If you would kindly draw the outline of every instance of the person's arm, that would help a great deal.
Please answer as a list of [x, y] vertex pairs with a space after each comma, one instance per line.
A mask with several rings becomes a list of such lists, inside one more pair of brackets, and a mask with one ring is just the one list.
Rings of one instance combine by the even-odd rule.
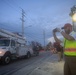
[[56, 28], [56, 31], [60, 32], [64, 38], [68, 39], [66, 40], [74, 41], [75, 40], [74, 37], [68, 34], [67, 34], [59, 28]]
[[53, 35], [56, 42], [62, 43], [62, 41], [61, 40], [57, 38], [56, 34], [57, 30], [55, 28], [53, 31]]
[[61, 33], [65, 39], [66, 38], [67, 40], [74, 41], [75, 40], [73, 36], [70, 35], [65, 33], [65, 32], [62, 31]]

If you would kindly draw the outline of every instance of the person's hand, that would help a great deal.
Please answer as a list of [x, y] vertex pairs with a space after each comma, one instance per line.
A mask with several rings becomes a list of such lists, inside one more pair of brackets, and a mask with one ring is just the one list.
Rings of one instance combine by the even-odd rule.
[[57, 33], [58, 32], [59, 32], [63, 31], [59, 28], [56, 28]]
[[58, 31], [57, 30], [56, 28], [54, 29], [53, 30], [54, 33]]
[[53, 33], [57, 32], [61, 32], [63, 31], [59, 28], [55, 28], [54, 30], [53, 28]]

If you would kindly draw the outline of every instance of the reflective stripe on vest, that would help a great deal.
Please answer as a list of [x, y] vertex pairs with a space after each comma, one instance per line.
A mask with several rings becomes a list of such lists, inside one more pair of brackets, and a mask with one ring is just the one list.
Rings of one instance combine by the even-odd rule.
[[70, 56], [76, 56], [76, 41], [70, 41], [66, 39], [64, 41], [64, 54]]

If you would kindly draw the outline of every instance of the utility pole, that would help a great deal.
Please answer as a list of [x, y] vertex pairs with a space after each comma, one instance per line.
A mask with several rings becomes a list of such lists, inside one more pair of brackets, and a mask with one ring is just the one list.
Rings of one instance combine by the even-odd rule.
[[24, 22], [25, 13], [23, 9], [22, 10], [22, 19], [21, 17], [22, 25], [22, 35], [24, 38], [24, 24], [25, 20]]
[[43, 34], [44, 44], [44, 51], [45, 49], [45, 30], [43, 30]]

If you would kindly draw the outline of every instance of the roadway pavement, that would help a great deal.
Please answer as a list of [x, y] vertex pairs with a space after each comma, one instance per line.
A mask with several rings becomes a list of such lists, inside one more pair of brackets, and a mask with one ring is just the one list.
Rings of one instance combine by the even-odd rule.
[[[12, 74], [13, 75], [63, 75], [63, 71], [64, 61], [63, 60], [59, 62], [58, 61], [58, 55], [56, 54], [49, 54], [51, 55], [47, 57], [49, 58], [44, 58], [44, 60], [41, 59], [41, 63], [39, 64], [37, 64], [37, 63], [30, 66], [27, 66], [23, 68]], [[31, 71], [28, 72], [29, 69]], [[33, 66], [34, 66], [34, 67], [33, 68]], [[28, 71], [26, 71], [26, 70], [27, 70]], [[27, 72], [29, 73], [26, 73]]]
[[58, 55], [57, 54], [53, 54], [51, 57], [52, 59], [53, 60], [49, 61], [48, 60], [34, 70], [32, 71], [30, 75], [63, 75], [63, 74], [64, 61], [63, 60], [59, 62], [58, 61]]

